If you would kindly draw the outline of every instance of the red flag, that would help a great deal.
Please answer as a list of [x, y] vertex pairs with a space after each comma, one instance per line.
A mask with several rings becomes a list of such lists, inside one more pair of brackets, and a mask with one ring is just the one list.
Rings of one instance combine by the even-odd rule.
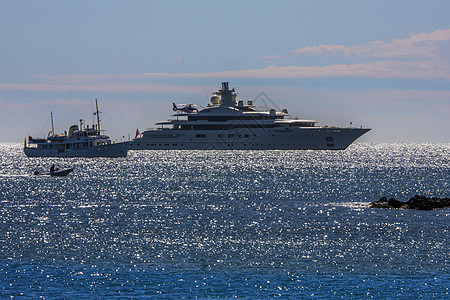
[[140, 134], [138, 129], [136, 129], [136, 133], [135, 137], [136, 139], [139, 135]]

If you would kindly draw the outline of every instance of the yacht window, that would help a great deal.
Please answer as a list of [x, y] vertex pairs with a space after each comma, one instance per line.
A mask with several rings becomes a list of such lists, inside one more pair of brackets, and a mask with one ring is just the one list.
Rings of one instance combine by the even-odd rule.
[[326, 137], [326, 143], [328, 147], [335, 147], [334, 141], [333, 137]]

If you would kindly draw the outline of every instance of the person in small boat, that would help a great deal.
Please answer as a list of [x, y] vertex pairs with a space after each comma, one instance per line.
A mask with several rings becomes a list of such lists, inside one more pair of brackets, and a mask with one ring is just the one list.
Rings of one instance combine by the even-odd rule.
[[55, 166], [53, 163], [50, 168], [50, 173], [54, 172], [59, 170], [59, 168], [55, 168]]

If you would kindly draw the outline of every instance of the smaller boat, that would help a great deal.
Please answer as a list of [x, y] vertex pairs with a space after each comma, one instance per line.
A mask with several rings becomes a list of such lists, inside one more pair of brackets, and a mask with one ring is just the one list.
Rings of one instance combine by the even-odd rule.
[[96, 112], [94, 114], [97, 119], [97, 124], [83, 126], [83, 120], [80, 119], [80, 125], [73, 125], [69, 128], [69, 132], [64, 132], [64, 134], [54, 134], [53, 115], [51, 112], [51, 117], [52, 129], [46, 138], [38, 138], [28, 137], [28, 146], [26, 138], [24, 141], [24, 146], [23, 150], [26, 156], [31, 157], [126, 157], [129, 145], [129, 141], [113, 143], [100, 127], [100, 120], [97, 101], [96, 98], [95, 103]]
[[53, 171], [42, 173], [38, 172], [40, 171], [36, 171], [32, 174], [37, 175], [43, 175], [50, 176], [55, 177], [53, 176], [61, 177], [66, 176], [72, 172], [73, 172], [73, 168], [68, 168], [70, 169], [59, 170], [57, 169]]

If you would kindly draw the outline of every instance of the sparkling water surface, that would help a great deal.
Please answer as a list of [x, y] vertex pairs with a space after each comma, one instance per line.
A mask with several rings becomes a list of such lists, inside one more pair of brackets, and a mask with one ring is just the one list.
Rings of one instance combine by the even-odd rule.
[[[424, 211], [368, 208], [368, 203], [385, 196], [404, 201], [415, 195], [450, 197], [450, 144], [365, 144], [355, 144], [343, 151], [130, 151], [127, 158], [26, 158], [19, 144], [0, 144], [0, 298], [152, 298], [259, 298], [270, 297], [293, 298], [449, 298], [450, 276], [449, 210]], [[35, 170], [46, 171], [52, 162], [61, 168], [74, 167], [74, 173], [61, 178], [31, 175]]]

